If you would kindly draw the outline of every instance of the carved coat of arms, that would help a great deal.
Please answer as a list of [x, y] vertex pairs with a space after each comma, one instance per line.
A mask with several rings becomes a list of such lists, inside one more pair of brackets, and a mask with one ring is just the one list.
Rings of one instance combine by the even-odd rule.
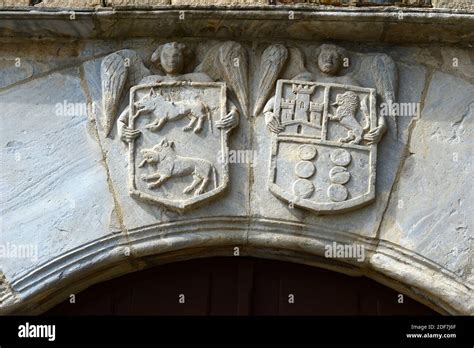
[[318, 212], [333, 212], [350, 210], [372, 201], [375, 196], [375, 178], [377, 145], [369, 141], [367, 134], [377, 126], [377, 118], [375, 112], [375, 89], [329, 83], [321, 83], [291, 80], [278, 80], [274, 102], [274, 115], [279, 121], [281, 131], [273, 134], [271, 160], [269, 174], [269, 189], [274, 195], [290, 204]]
[[[377, 110], [382, 103], [391, 104], [395, 102], [398, 83], [397, 67], [392, 58], [385, 54], [363, 55], [352, 58], [362, 59], [364, 63], [356, 64], [359, 68], [346, 71], [343, 61], [350, 61], [348, 52], [335, 45], [322, 45], [316, 53], [311, 70], [306, 67], [301, 52], [294, 48], [286, 48], [279, 44], [270, 46], [263, 52], [259, 84], [261, 92], [257, 100], [255, 112], [259, 112], [265, 99], [276, 84], [276, 93], [266, 102], [263, 112], [268, 130], [272, 136], [272, 146], [269, 167], [268, 189], [272, 194], [292, 207], [299, 207], [323, 214], [344, 212], [358, 208], [373, 201], [375, 196], [377, 145], [389, 127], [395, 139], [398, 134], [396, 118], [390, 113], [377, 115]], [[286, 68], [285, 63], [290, 58], [295, 62]], [[363, 79], [366, 87], [362, 87], [358, 77]]]
[[217, 161], [216, 153], [224, 151], [227, 146], [227, 131], [216, 127], [216, 122], [227, 114], [226, 85], [221, 82], [164, 82], [156, 84], [135, 86], [131, 90], [128, 126], [133, 130], [139, 130], [143, 135], [129, 143], [129, 188], [131, 195], [148, 202], [161, 204], [174, 208], [183, 209], [194, 206], [223, 192], [229, 183], [228, 164], [224, 161]]
[[237, 103], [245, 116], [247, 109], [247, 52], [240, 44], [230, 41], [213, 46], [193, 72], [184, 72], [192, 54], [186, 45], [174, 42], [159, 46], [151, 56], [150, 69], [146, 67], [137, 52], [126, 49], [110, 54], [102, 60], [101, 71], [104, 115], [101, 129], [109, 137], [119, 110], [129, 92], [129, 103], [120, 113], [117, 123], [118, 136], [128, 145], [128, 183], [130, 196], [140, 200], [178, 210], [192, 208], [217, 197], [224, 192], [229, 183], [228, 162], [217, 155], [226, 152], [229, 132], [238, 125], [240, 112]]

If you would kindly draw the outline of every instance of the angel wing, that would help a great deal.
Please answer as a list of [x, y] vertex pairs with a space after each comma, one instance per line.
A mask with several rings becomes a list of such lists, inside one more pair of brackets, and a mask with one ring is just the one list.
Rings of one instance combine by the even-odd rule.
[[123, 95], [123, 91], [138, 83], [141, 79], [151, 74], [149, 70], [144, 65], [141, 59], [134, 50], [124, 49], [111, 54], [105, 57], [101, 64], [101, 74], [102, 96], [103, 111], [102, 126], [106, 136], [109, 136], [111, 130], [117, 115], [118, 108], [120, 104]]
[[270, 96], [276, 81], [287, 61], [289, 53], [287, 48], [283, 45], [279, 44], [275, 44], [267, 47], [262, 54], [259, 70], [259, 78], [257, 87], [258, 95], [254, 106], [253, 115], [255, 117], [259, 114], [266, 101]]
[[[280, 44], [276, 44], [268, 47], [263, 52], [259, 69], [259, 79], [257, 87], [258, 95], [255, 104], [253, 112], [254, 117], [258, 116], [262, 109], [274, 90], [277, 79], [282, 78], [291, 79], [300, 74], [306, 72], [308, 72], [304, 64], [304, 57], [302, 53], [298, 48], [292, 47], [288, 48]], [[292, 64], [285, 64], [291, 60]]]
[[289, 52], [289, 61], [291, 61], [291, 64], [287, 64], [285, 68], [282, 72], [280, 78], [287, 79], [294, 79], [296, 76], [304, 74], [312, 75], [306, 67], [305, 64], [305, 58], [303, 52], [299, 49], [295, 47], [288, 48]]
[[245, 116], [248, 117], [248, 57], [246, 49], [238, 43], [232, 41], [228, 41], [214, 46], [207, 54], [203, 61], [195, 70], [195, 72], [203, 72], [207, 74], [214, 80], [222, 80], [226, 82], [229, 88], [235, 95]]
[[[396, 102], [396, 94], [398, 87], [398, 72], [396, 64], [392, 58], [385, 54], [378, 54], [373, 59], [371, 68], [377, 90], [381, 95], [385, 103], [390, 104]], [[389, 114], [387, 118], [390, 124], [389, 127], [393, 130], [393, 134], [397, 137], [398, 131], [396, 119], [395, 115]]]

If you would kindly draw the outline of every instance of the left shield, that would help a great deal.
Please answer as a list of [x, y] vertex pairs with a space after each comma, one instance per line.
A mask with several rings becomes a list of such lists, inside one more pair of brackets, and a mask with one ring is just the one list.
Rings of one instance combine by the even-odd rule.
[[149, 203], [161, 204], [169, 208], [182, 210], [193, 208], [215, 198], [224, 192], [229, 182], [228, 164], [224, 157], [219, 155], [224, 153], [227, 148], [227, 131], [216, 128], [216, 122], [226, 115], [226, 84], [217, 82], [204, 83], [198, 82], [165, 82], [161, 83], [135, 86], [131, 89], [130, 100], [129, 127], [140, 131], [141, 135], [129, 144], [129, 191], [132, 196]]

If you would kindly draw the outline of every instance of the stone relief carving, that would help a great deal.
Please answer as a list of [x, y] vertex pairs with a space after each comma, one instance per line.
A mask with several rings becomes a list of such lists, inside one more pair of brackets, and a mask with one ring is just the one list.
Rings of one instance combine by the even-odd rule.
[[[172, 208], [183, 209], [192, 207], [223, 192], [229, 183], [229, 171], [226, 163], [217, 163], [216, 153], [226, 151], [229, 131], [238, 125], [240, 112], [247, 116], [249, 111], [248, 64], [247, 52], [240, 44], [229, 41], [215, 46], [207, 53], [200, 64], [190, 73], [183, 72], [191, 53], [185, 45], [174, 42], [161, 45], [151, 56], [151, 69], [146, 67], [136, 52], [131, 50], [117, 51], [104, 58], [101, 69], [103, 104], [103, 132], [109, 137], [123, 98], [129, 93], [129, 104], [119, 113], [117, 129], [120, 139], [129, 144], [129, 192], [133, 197]], [[266, 125], [273, 135], [273, 150], [269, 170], [269, 190], [277, 197], [294, 206], [309, 209], [318, 213], [341, 212], [359, 207], [372, 201], [375, 196], [376, 159], [377, 145], [390, 124], [391, 133], [397, 136], [397, 127], [393, 115], [377, 115], [377, 108], [382, 101], [389, 104], [395, 102], [398, 79], [396, 64], [388, 55], [378, 54], [371, 57], [370, 69], [362, 73], [371, 75], [371, 83], [363, 87], [352, 74], [343, 71], [343, 60], [348, 58], [348, 52], [335, 45], [321, 45], [317, 51], [315, 69], [307, 68], [304, 55], [300, 49], [279, 44], [267, 46], [261, 55], [256, 80], [256, 94], [252, 111], [253, 116], [264, 115]], [[213, 183], [213, 188], [208, 190], [209, 181]]]
[[[191, 54], [185, 45], [173, 42], [162, 45], [153, 53], [151, 60], [157, 67], [164, 71], [164, 75], [154, 74], [146, 68], [136, 52], [129, 50], [118, 51], [104, 58], [101, 68], [104, 118], [102, 124], [104, 133], [108, 136], [112, 130], [124, 90], [130, 90], [129, 103], [119, 115], [117, 123], [118, 134], [123, 141], [129, 144], [129, 191], [132, 196], [150, 203], [155, 203], [181, 210], [194, 207], [223, 193], [229, 182], [228, 163], [220, 163], [217, 154], [225, 152], [230, 131], [238, 125], [240, 112], [237, 103], [245, 116], [247, 112], [247, 72], [248, 66], [246, 50], [239, 43], [227, 42], [217, 45], [208, 52], [199, 66], [191, 73], [182, 73], [187, 59]], [[142, 153], [142, 160], [138, 166], [137, 153]], [[208, 188], [211, 181], [214, 188]]]
[[0, 271], [0, 304], [2, 304], [6, 295], [7, 290], [6, 281], [4, 276]]
[[207, 106], [200, 100], [193, 100], [189, 101], [185, 100], [175, 101], [168, 101], [159, 94], [157, 94], [152, 87], [149, 93], [135, 103], [137, 109], [137, 113], [150, 112], [154, 118], [154, 121], [144, 127], [153, 131], [158, 131], [169, 121], [175, 121], [181, 119], [187, 115], [190, 119], [189, 124], [182, 128], [185, 131], [193, 130], [194, 133], [201, 132], [205, 118], [209, 116]]
[[147, 185], [152, 189], [161, 186], [163, 182], [171, 178], [176, 177], [191, 175], [193, 176], [193, 182], [183, 190], [183, 194], [187, 194], [194, 190], [194, 195], [199, 195], [203, 193], [208, 183], [211, 179], [211, 175], [216, 189], [217, 183], [216, 170], [212, 163], [204, 159], [197, 158], [183, 157], [176, 154], [175, 146], [173, 141], [168, 141], [165, 137], [161, 142], [150, 149], [143, 149], [142, 152], [144, 159], [138, 167], [140, 168], [146, 165], [155, 166], [156, 171], [150, 175], [143, 174], [141, 177], [142, 180], [148, 182], [156, 180]]
[[[266, 95], [270, 87], [276, 83], [276, 95], [269, 99], [263, 110], [266, 124], [272, 135], [272, 152], [269, 170], [269, 190], [277, 197], [289, 203], [291, 207], [296, 206], [320, 213], [327, 213], [351, 210], [371, 202], [375, 197], [376, 162], [377, 146], [387, 128], [386, 116], [390, 119], [393, 133], [398, 134], [395, 119], [390, 114], [377, 116], [377, 94], [380, 102], [393, 103], [398, 83], [396, 65], [388, 55], [376, 55], [373, 59], [371, 70], [375, 86], [361, 87], [357, 80], [349, 74], [340, 74], [343, 60], [347, 55], [342, 48], [332, 45], [322, 45], [317, 56], [317, 71], [313, 73], [306, 69], [288, 80], [282, 79], [276, 81], [286, 59], [284, 48], [275, 46], [268, 49], [272, 55], [265, 51], [263, 55], [262, 64], [266, 66], [262, 71], [260, 85], [265, 86], [265, 91], [260, 95]], [[267, 56], [276, 57], [280, 64], [271, 63]], [[270, 64], [275, 66], [272, 70]]]
[[258, 116], [262, 109], [266, 101], [270, 96], [274, 87], [275, 82], [287, 63], [289, 55], [289, 50], [284, 45], [276, 44], [267, 47], [262, 54], [260, 65], [259, 78], [257, 88], [260, 92], [255, 103], [253, 116]]
[[[48, 253], [44, 263], [4, 259], [6, 280], [0, 278], [0, 307], [9, 308], [17, 296], [24, 307], [42, 296], [51, 283], [65, 285], [72, 276], [84, 279], [103, 270], [103, 263], [97, 263], [97, 255], [113, 268], [125, 245], [138, 249], [133, 256], [156, 255], [157, 259], [194, 252], [196, 245], [211, 254], [230, 245], [248, 245], [248, 250], [263, 249], [262, 254], [299, 259], [302, 244], [314, 258], [321, 258], [321, 243], [364, 241], [371, 260], [361, 265], [363, 273], [385, 274], [395, 283], [405, 283], [420, 293], [440, 300], [441, 307], [452, 313], [472, 313], [472, 288], [470, 284], [469, 248], [457, 248], [469, 244], [467, 192], [461, 190], [467, 178], [464, 158], [469, 155], [469, 120], [472, 113], [472, 83], [440, 71], [430, 72], [424, 67], [400, 58], [400, 100], [424, 103], [424, 119], [414, 125], [408, 145], [416, 155], [404, 156], [405, 140], [397, 144], [387, 138], [396, 131], [391, 118], [378, 114], [372, 105], [396, 98], [396, 68], [389, 56], [351, 53], [351, 67], [331, 73], [332, 64], [316, 64], [318, 59], [305, 63], [303, 52], [310, 58], [311, 48], [297, 48], [283, 45], [257, 46], [252, 52], [265, 52], [261, 57], [252, 57], [253, 89], [241, 89], [251, 100], [242, 103], [259, 117], [267, 101], [275, 95], [265, 112], [268, 127], [281, 132], [266, 132], [263, 117], [243, 126], [238, 132], [232, 131], [234, 149], [249, 149], [257, 155], [267, 154], [273, 136], [276, 155], [261, 157], [250, 167], [230, 164], [232, 191], [208, 209], [165, 216], [159, 208], [139, 204], [128, 196], [128, 185], [134, 186], [132, 194], [150, 203], [185, 209], [215, 199], [229, 178], [225, 166], [216, 160], [217, 149], [223, 148], [231, 126], [244, 111], [234, 89], [221, 72], [206, 72], [209, 65], [218, 71], [220, 62], [230, 61], [242, 54], [234, 43], [226, 46], [230, 58], [218, 53], [225, 51], [222, 43], [198, 61], [198, 68], [179, 69], [177, 62], [170, 64], [160, 56], [152, 65], [132, 51], [117, 51], [114, 55], [128, 71], [122, 92], [106, 89], [116, 100], [105, 98], [116, 110], [105, 117], [99, 112], [99, 147], [84, 130], [88, 117], [58, 117], [50, 118], [55, 102], [71, 101], [78, 102], [101, 101], [102, 95], [97, 72], [102, 59], [95, 56], [98, 45], [103, 53], [111, 44], [94, 44], [81, 53], [89, 59], [78, 68], [54, 71], [1, 91], [4, 103], [5, 157], [10, 165], [3, 178], [16, 185], [6, 185], [5, 240], [15, 242], [33, 236]], [[377, 203], [356, 213], [319, 218], [301, 211], [298, 207], [321, 213], [332, 204], [335, 212], [358, 208], [349, 204], [357, 193], [354, 188], [370, 190], [367, 177], [374, 167], [354, 167], [370, 158], [375, 149], [378, 155]], [[429, 202], [432, 183], [451, 192], [433, 214]], [[309, 141], [294, 135], [299, 129], [284, 122], [291, 114], [308, 117], [300, 130], [314, 132]], [[274, 161], [275, 180], [269, 182], [289, 196], [280, 198], [266, 188], [270, 156]], [[173, 44], [166, 54], [180, 52], [175, 60], [185, 59], [189, 53], [185, 47]], [[399, 56], [411, 56], [411, 48], [380, 48]], [[20, 224], [25, 208], [42, 216]], [[319, 138], [324, 117], [328, 140], [325, 145]], [[26, 156], [25, 139], [38, 151], [34, 156]], [[48, 193], [30, 191], [44, 181]], [[48, 122], [31, 122], [30, 111]], [[460, 163], [452, 163], [451, 152], [459, 152]], [[36, 209], [53, 197], [49, 210]], [[246, 77], [235, 68], [233, 82]], [[374, 132], [384, 122], [388, 134]], [[377, 148], [376, 135], [383, 137], [383, 148]], [[340, 52], [341, 58], [347, 54], [338, 48], [325, 53]], [[406, 208], [400, 210], [396, 203], [403, 199]], [[424, 181], [426, 171], [434, 173], [429, 181]], [[26, 94], [32, 96], [30, 103], [21, 102]], [[63, 188], [69, 188], [63, 200], [53, 201], [66, 192]], [[207, 46], [198, 44], [199, 52], [206, 52]], [[236, 109], [234, 117], [227, 117], [234, 105]], [[103, 136], [108, 123], [110, 139]], [[430, 244], [423, 243], [424, 235], [430, 236]], [[445, 216], [442, 224], [436, 223], [440, 214]], [[290, 201], [298, 210], [286, 209]], [[229, 127], [217, 126], [227, 119]], [[106, 170], [101, 166], [104, 156], [107, 162]], [[413, 221], [423, 221], [413, 230]], [[421, 182], [415, 193], [413, 182]], [[143, 76], [131, 72], [149, 71]], [[453, 180], [445, 180], [446, 170]], [[437, 279], [427, 282], [427, 274]], [[67, 59], [67, 66], [78, 63]], [[400, 126], [404, 131], [409, 119]], [[305, 141], [291, 143], [293, 138]], [[114, 85], [112, 78], [105, 85]], [[327, 92], [328, 100], [320, 99]]]
[[[156, 84], [134, 86], [131, 91], [130, 111], [126, 119], [118, 119], [125, 124], [122, 131], [135, 136], [132, 140], [127, 140], [127, 135], [123, 135], [123, 139], [129, 143], [129, 189], [132, 196], [151, 203], [159, 203], [170, 208], [183, 209], [190, 208], [219, 195], [225, 190], [229, 182], [228, 164], [224, 161], [219, 161], [217, 154], [227, 148], [227, 140], [229, 128], [218, 128], [218, 121], [229, 115], [226, 110], [227, 101], [225, 83], [215, 82], [164, 82]], [[189, 121], [183, 118], [189, 116]]]

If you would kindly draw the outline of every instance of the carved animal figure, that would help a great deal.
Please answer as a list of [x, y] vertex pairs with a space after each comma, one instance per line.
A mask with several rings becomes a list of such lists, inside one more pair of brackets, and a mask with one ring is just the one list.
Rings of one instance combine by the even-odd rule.
[[355, 117], [360, 104], [360, 100], [357, 94], [351, 91], [348, 91], [337, 95], [336, 102], [331, 105], [338, 107], [336, 109], [335, 115], [328, 114], [328, 118], [332, 121], [337, 121], [348, 130], [346, 137], [339, 140], [342, 142], [347, 142], [355, 144], [358, 144], [363, 138], [364, 131], [368, 129], [370, 125], [368, 121], [368, 115], [364, 98], [362, 110], [366, 119], [366, 124], [363, 128]]
[[155, 173], [148, 175], [142, 175], [141, 178], [143, 181], [150, 182], [147, 186], [151, 189], [159, 187], [162, 183], [171, 178], [193, 175], [193, 182], [183, 190], [183, 194], [188, 194], [194, 190], [194, 196], [204, 193], [212, 175], [216, 188], [217, 184], [216, 170], [212, 163], [203, 159], [187, 157], [183, 157], [176, 154], [174, 141], [169, 141], [165, 138], [161, 142], [150, 149], [142, 149], [143, 160], [138, 167], [142, 167], [146, 165], [153, 165], [156, 169]]
[[[248, 66], [249, 66], [247, 49], [237, 42], [228, 41], [217, 44], [209, 48], [203, 59], [193, 72], [185, 73], [184, 69], [193, 58], [193, 53], [185, 44], [176, 42], [168, 42], [158, 47], [147, 62], [143, 61], [141, 56], [134, 50], [126, 49], [120, 50], [110, 54], [102, 60], [100, 72], [101, 77], [103, 117], [101, 121], [105, 135], [110, 136], [116, 117], [127, 117], [130, 105], [123, 110], [119, 109], [124, 99], [127, 100], [131, 87], [143, 84], [178, 81], [186, 81], [203, 82], [220, 81], [225, 82], [228, 89], [235, 95], [244, 115], [248, 117]], [[126, 135], [124, 139], [137, 137], [139, 133], [129, 131], [127, 122], [125, 122]], [[232, 128], [236, 125], [233, 121], [221, 128]], [[236, 106], [229, 99], [230, 109]], [[233, 112], [231, 117], [235, 118], [237, 113]]]
[[[317, 69], [313, 70], [306, 67], [303, 53], [294, 47], [288, 48], [288, 57], [283, 54], [283, 50], [271, 47], [266, 48], [267, 54], [263, 54], [259, 70], [261, 71], [261, 79], [258, 85], [261, 89], [256, 90], [257, 96], [255, 114], [259, 114], [260, 110], [259, 101], [270, 95], [268, 88], [272, 89], [278, 79], [305, 81], [316, 81], [320, 83], [335, 83], [345, 85], [369, 87], [375, 87], [377, 95], [373, 98], [378, 100], [380, 105], [385, 104], [395, 103], [397, 98], [398, 82], [398, 70], [395, 61], [388, 55], [379, 53], [375, 54], [354, 54], [338, 46], [323, 44], [314, 52], [315, 60], [307, 59], [308, 63], [312, 65]], [[396, 140], [398, 135], [396, 115], [390, 111], [387, 115], [380, 114], [377, 118], [375, 114], [373, 124], [363, 137], [367, 145], [378, 144], [388, 127]], [[277, 134], [283, 131], [279, 118], [274, 111], [275, 95], [268, 100], [263, 109], [266, 125], [271, 132]], [[360, 84], [355, 76], [355, 72], [345, 71], [343, 61], [349, 57], [361, 68], [357, 72], [358, 76], [373, 77], [373, 82], [368, 85]], [[284, 65], [287, 60], [290, 64]]]
[[205, 118], [209, 118], [209, 109], [202, 101], [196, 100], [169, 101], [164, 98], [160, 94], [155, 92], [153, 88], [151, 88], [150, 93], [146, 95], [141, 99], [133, 104], [137, 110], [136, 115], [143, 113], [151, 113], [156, 119], [151, 123], [145, 126], [152, 131], [156, 131], [160, 129], [169, 121], [175, 121], [187, 116], [190, 117], [190, 123], [182, 129], [185, 131], [193, 130], [194, 133], [201, 132]]

